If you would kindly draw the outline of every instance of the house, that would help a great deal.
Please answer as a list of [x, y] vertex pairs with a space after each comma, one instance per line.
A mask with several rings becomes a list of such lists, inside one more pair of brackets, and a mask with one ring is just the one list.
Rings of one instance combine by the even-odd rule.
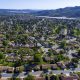
[[36, 77], [35, 80], [45, 80], [45, 78], [43, 77]]
[[61, 30], [60, 34], [63, 35], [67, 35], [67, 30], [68, 29], [65, 28], [61, 29]]
[[57, 66], [61, 68], [62, 69], [66, 69], [66, 65], [62, 62], [57, 62]]
[[2, 66], [0, 66], [0, 71], [2, 72], [6, 72], [4, 71], [12, 73], [14, 71], [14, 67]]
[[39, 43], [37, 43], [37, 47], [41, 47], [43, 46]]
[[16, 62], [17, 60], [17, 59], [13, 57], [13, 59], [11, 56], [9, 59], [8, 57], [6, 61], [9, 62]]
[[2, 72], [2, 70], [3, 66], [0, 66], [0, 72]]
[[35, 71], [39, 71], [40, 69], [40, 65], [38, 65], [34, 67], [33, 70]]
[[54, 58], [52, 57], [45, 56], [47, 57], [43, 57], [43, 60], [46, 62], [50, 61], [54, 61]]
[[42, 75], [43, 71], [37, 71], [35, 72], [30, 72], [29, 74], [36, 77], [40, 77]]
[[74, 75], [70, 76], [61, 76], [61, 80], [79, 80], [79, 76], [77, 75]]
[[47, 70], [49, 69], [56, 70], [57, 69], [57, 65], [55, 64], [44, 64], [39, 67], [43, 70]]
[[68, 43], [76, 41], [77, 38], [71, 37], [71, 38], [66, 40], [66, 43]]
[[32, 61], [33, 60], [33, 56], [22, 56], [24, 57], [23, 60], [26, 61]]
[[51, 67], [52, 70], [57, 70], [58, 67], [57, 64], [52, 64]]
[[0, 41], [3, 41], [5, 39], [3, 35], [1, 33], [0, 35]]
[[14, 62], [18, 60], [20, 60], [20, 56], [18, 54], [18, 56], [14, 53], [7, 53], [6, 56], [6, 61], [9, 62]]
[[46, 54], [48, 52], [50, 48], [43, 48], [43, 50]]
[[32, 43], [30, 43], [29, 46], [29, 48], [32, 48], [36, 46]]
[[7, 71], [8, 67], [9, 66], [2, 66], [2, 72], [3, 72]]
[[54, 50], [58, 48], [59, 46], [56, 44], [52, 46], [53, 51]]
[[14, 47], [16, 47], [16, 43], [15, 45], [14, 41], [10, 42], [9, 41], [8, 45]]
[[29, 47], [29, 44], [25, 44], [25, 47]]
[[43, 41], [45, 41], [45, 37], [42, 36], [40, 40]]
[[8, 73], [13, 73], [14, 71], [14, 67], [8, 67], [7, 70]]
[[3, 45], [4, 44], [0, 43], [0, 47], [3, 47]]
[[47, 42], [42, 43], [40, 44], [46, 48], [51, 48], [51, 45]]
[[57, 54], [62, 53], [65, 51], [62, 49], [57, 49], [55, 50]]

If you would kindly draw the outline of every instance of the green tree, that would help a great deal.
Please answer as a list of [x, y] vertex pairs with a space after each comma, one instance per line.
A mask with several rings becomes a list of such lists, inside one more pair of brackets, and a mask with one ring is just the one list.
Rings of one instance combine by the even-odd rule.
[[61, 47], [64, 48], [66, 47], [66, 41], [64, 39], [61, 43]]
[[53, 74], [50, 78], [50, 80], [59, 80], [59, 77], [54, 75]]
[[0, 59], [3, 59], [4, 56], [3, 53], [0, 52]]
[[3, 46], [5, 46], [5, 48], [8, 44], [8, 40], [4, 40], [3, 42]]
[[80, 56], [80, 48], [78, 51], [78, 56]]
[[56, 56], [56, 61], [61, 61], [65, 59], [65, 57], [61, 54], [60, 54]]
[[0, 73], [0, 79], [2, 76], [0, 71]]
[[71, 62], [72, 61], [74, 63], [78, 63], [79, 60], [76, 58], [72, 58]]
[[42, 62], [42, 58], [40, 53], [36, 53], [35, 55], [34, 53], [34, 62], [35, 62], [39, 64], [43, 63]]

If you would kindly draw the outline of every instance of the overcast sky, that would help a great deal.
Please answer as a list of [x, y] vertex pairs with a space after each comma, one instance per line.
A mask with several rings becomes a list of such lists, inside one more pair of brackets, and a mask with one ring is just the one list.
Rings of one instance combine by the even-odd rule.
[[80, 0], [0, 0], [0, 9], [54, 9], [67, 7], [80, 6]]

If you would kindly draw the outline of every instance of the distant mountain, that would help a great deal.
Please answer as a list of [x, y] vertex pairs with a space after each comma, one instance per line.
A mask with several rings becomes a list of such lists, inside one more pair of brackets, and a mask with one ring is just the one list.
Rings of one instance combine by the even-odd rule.
[[75, 6], [77, 7], [70, 7], [62, 8], [54, 10], [33, 10], [25, 9], [21, 10], [11, 9], [0, 9], [0, 14], [5, 14], [3, 15], [8, 14], [21, 14], [19, 13], [24, 14], [22, 13], [26, 14], [29, 14], [37, 16], [45, 16], [58, 17], [64, 17], [62, 16], [69, 17], [80, 17], [80, 6]]
[[41, 10], [36, 10], [24, 9], [20, 10], [22, 9], [17, 10], [19, 9], [0, 9], [0, 15], [4, 15], [15, 14], [27, 14], [34, 13], [38, 13], [36, 12]]
[[70, 7], [62, 8], [54, 10], [45, 10], [34, 13], [32, 14], [39, 16], [47, 16], [60, 17], [64, 17], [62, 16], [69, 17], [80, 17], [80, 6], [75, 6], [77, 7]]

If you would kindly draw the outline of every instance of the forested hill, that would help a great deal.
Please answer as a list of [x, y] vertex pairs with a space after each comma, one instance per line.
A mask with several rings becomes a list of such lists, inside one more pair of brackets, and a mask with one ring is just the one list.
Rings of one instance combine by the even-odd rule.
[[62, 8], [54, 10], [45, 10], [34, 13], [35, 15], [42, 16], [47, 16], [60, 17], [64, 17], [62, 16], [69, 17], [80, 17], [80, 6], [75, 6], [77, 7], [70, 7]]
[[[36, 13], [37, 11], [38, 10], [33, 10], [27, 9], [0, 9], [0, 15], [5, 15], [18, 14], [25, 14]], [[40, 11], [39, 9], [38, 12], [39, 11]]]
[[24, 10], [26, 9], [20, 10], [13, 9], [15, 10], [7, 9], [0, 9], [0, 15], [11, 14], [29, 14], [37, 16], [45, 16], [58, 17], [64, 17], [62, 16], [69, 17], [80, 17], [80, 6], [75, 6], [77, 7], [71, 7], [61, 8], [54, 10], [30, 10], [28, 9]]

